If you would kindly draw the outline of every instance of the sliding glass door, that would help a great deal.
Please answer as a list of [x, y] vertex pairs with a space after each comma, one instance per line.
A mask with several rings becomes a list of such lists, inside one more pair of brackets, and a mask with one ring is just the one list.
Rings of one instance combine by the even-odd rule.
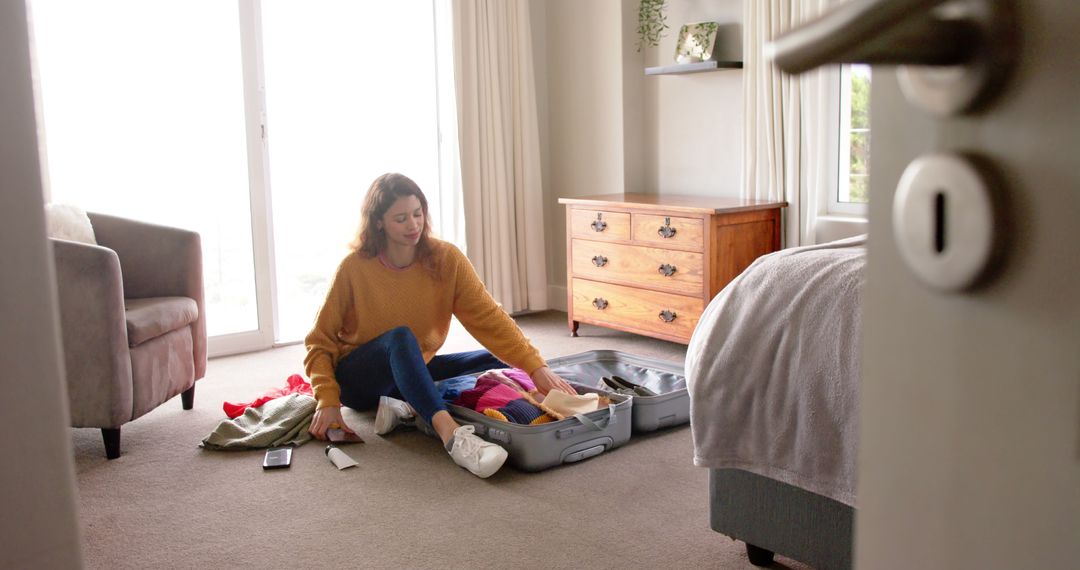
[[259, 333], [260, 325], [257, 307], [250, 208], [244, 94], [237, 5], [213, 0], [113, 0], [97, 2], [38, 0], [31, 3], [39, 95], [44, 123], [46, 173], [51, 201], [72, 204], [89, 210], [199, 231], [203, 244], [208, 334], [214, 337]]
[[358, 228], [363, 197], [373, 179], [386, 172], [400, 172], [414, 179], [431, 199], [438, 198], [439, 162], [434, 17], [432, 1], [322, 1], [262, 0], [262, 30], [269, 143], [269, 166], [274, 233], [279, 340], [301, 340], [310, 328], [336, 268]]
[[370, 182], [382, 172], [399, 171], [415, 179], [427, 193], [435, 219], [440, 218], [439, 84], [446, 98], [449, 72], [438, 82], [433, 0], [357, 1], [217, 0], [34, 0], [30, 2], [43, 130], [45, 168], [51, 200], [95, 211], [196, 230], [202, 235], [211, 355], [257, 349], [302, 339], [311, 325], [334, 272], [358, 226], [362, 198]]

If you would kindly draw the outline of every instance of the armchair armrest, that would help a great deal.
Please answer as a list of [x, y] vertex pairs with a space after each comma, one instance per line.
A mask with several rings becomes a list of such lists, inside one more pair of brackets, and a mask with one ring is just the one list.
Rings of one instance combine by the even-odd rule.
[[55, 265], [64, 357], [73, 427], [115, 428], [132, 419], [133, 411], [132, 375], [127, 333], [120, 263], [115, 253], [104, 247], [50, 238]]
[[198, 319], [191, 325], [195, 360], [195, 379], [205, 376], [206, 360], [206, 328], [201, 239], [197, 232], [94, 213], [88, 213], [98, 243], [116, 252], [122, 271], [124, 297], [139, 298], [169, 296], [184, 296], [194, 299], [198, 308]]

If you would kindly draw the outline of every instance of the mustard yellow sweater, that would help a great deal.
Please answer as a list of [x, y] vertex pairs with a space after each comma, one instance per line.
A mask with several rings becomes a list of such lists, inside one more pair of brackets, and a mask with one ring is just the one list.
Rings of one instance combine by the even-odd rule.
[[465, 255], [452, 244], [432, 239], [435, 257], [441, 261], [438, 281], [418, 262], [403, 270], [394, 270], [383, 265], [378, 258], [367, 258], [355, 253], [348, 255], [340, 264], [312, 330], [306, 338], [305, 368], [320, 408], [340, 405], [340, 389], [335, 376], [335, 369], [339, 361], [355, 348], [398, 326], [408, 326], [418, 340], [425, 362], [429, 362], [446, 340], [453, 314], [463, 324], [467, 331], [495, 356], [510, 365], [531, 373], [546, 364], [512, 319], [491, 297]]

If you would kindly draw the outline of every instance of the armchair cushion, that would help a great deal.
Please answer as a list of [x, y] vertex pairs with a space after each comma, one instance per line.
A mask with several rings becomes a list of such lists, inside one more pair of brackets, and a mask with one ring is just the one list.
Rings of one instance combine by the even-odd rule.
[[45, 206], [48, 237], [78, 242], [97, 246], [94, 230], [87, 214], [84, 210], [72, 205], [50, 203]]
[[[122, 276], [124, 297], [131, 298], [169, 297], [174, 296], [193, 298], [201, 309], [205, 308], [203, 282], [201, 242], [198, 234], [190, 231], [89, 212], [98, 243], [115, 251], [123, 270]], [[200, 310], [196, 320], [191, 324], [196, 379], [205, 376], [206, 360], [206, 310]]]
[[197, 320], [199, 311], [195, 300], [188, 297], [154, 297], [138, 299], [126, 299], [126, 326], [129, 346], [134, 347], [166, 333], [189, 325]]
[[184, 327], [151, 339], [138, 346], [131, 348], [131, 357], [133, 388], [132, 393], [132, 416], [137, 418], [147, 413], [177, 394], [193, 386], [195, 382], [194, 363], [191, 357], [193, 348], [190, 327]]

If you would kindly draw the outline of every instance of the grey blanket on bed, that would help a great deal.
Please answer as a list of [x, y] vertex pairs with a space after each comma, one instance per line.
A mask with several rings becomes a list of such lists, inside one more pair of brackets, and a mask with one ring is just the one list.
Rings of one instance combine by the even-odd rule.
[[860, 381], [861, 292], [864, 280], [865, 236], [825, 244], [784, 250], [759, 258], [711, 301], [696, 328], [687, 351], [686, 365], [696, 465], [711, 468], [740, 468], [855, 506], [855, 480]]

